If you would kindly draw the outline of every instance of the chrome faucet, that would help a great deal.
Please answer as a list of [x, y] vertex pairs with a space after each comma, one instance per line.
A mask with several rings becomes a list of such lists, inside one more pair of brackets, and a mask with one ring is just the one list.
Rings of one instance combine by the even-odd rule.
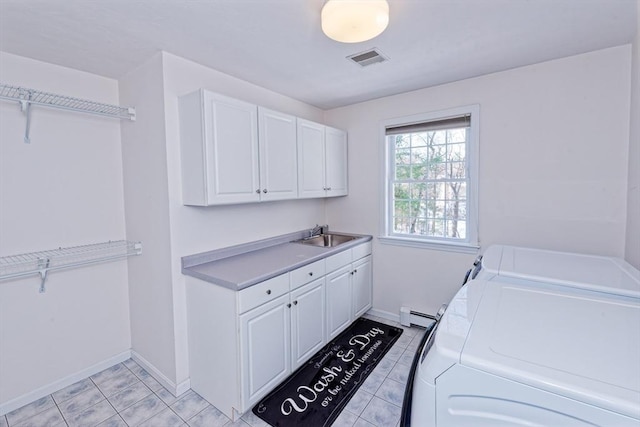
[[330, 227], [326, 224], [321, 226], [317, 224], [316, 225], [316, 226], [309, 231], [309, 238], [316, 236], [316, 235], [325, 234], [328, 232], [329, 228]]

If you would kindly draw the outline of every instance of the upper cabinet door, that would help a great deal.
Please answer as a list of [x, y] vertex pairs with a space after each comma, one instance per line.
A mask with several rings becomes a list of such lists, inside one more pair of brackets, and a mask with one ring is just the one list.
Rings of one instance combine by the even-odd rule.
[[327, 196], [342, 196], [348, 194], [347, 152], [347, 136], [346, 132], [335, 128], [326, 127], [325, 132], [325, 148], [326, 176], [325, 180], [327, 192]]
[[207, 166], [207, 191], [209, 204], [250, 202], [259, 200], [258, 150], [257, 125], [257, 106], [227, 97], [207, 92], [205, 96], [205, 123], [207, 139], [205, 146], [207, 150], [206, 158]]
[[325, 156], [325, 126], [317, 123], [301, 119], [298, 119], [297, 124], [298, 152], [298, 180], [299, 190], [298, 194], [300, 198], [325, 197], [326, 193], [325, 176], [325, 166], [324, 162]]
[[257, 106], [252, 104], [206, 91], [200, 90], [179, 99], [180, 111], [181, 154], [184, 204], [203, 206], [207, 205], [252, 202], [260, 200], [259, 188]]
[[298, 192], [296, 127], [296, 117], [259, 107], [258, 112], [259, 134], [259, 151], [261, 196], [261, 200], [277, 200], [297, 198]]

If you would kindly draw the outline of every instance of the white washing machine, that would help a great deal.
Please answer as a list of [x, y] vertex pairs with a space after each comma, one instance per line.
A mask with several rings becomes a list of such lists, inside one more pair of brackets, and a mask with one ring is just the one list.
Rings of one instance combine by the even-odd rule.
[[414, 426], [640, 426], [640, 272], [619, 259], [501, 246], [494, 246], [487, 249], [470, 274], [472, 280], [462, 287], [450, 303], [415, 358], [415, 372], [410, 380], [411, 404], [405, 405], [404, 424]]

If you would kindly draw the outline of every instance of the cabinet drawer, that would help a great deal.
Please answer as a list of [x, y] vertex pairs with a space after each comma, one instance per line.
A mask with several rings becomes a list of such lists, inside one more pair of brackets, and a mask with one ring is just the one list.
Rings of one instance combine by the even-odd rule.
[[299, 268], [290, 272], [291, 288], [292, 290], [312, 281], [325, 275], [325, 260], [323, 259]]
[[289, 292], [289, 273], [280, 275], [245, 289], [238, 292], [238, 305], [239, 313], [243, 313]]
[[352, 250], [348, 249], [326, 258], [326, 269], [327, 273], [334, 271], [342, 267], [351, 263], [352, 259]]
[[352, 258], [354, 261], [364, 257], [372, 253], [372, 242], [370, 241], [368, 242], [367, 242], [352, 248], [353, 255]]

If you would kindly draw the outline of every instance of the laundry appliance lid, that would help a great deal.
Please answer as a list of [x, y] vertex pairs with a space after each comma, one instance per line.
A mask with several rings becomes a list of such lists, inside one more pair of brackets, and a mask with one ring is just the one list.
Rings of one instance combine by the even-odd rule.
[[484, 285], [484, 291], [460, 357], [461, 364], [625, 415], [640, 419], [640, 318], [640, 299], [604, 294], [565, 286], [541, 283], [515, 284], [492, 281], [471, 281], [467, 286]]
[[506, 281], [521, 280], [550, 282], [573, 287], [640, 298], [640, 272], [625, 261], [620, 258], [562, 252], [503, 245], [492, 245], [486, 249], [482, 259], [483, 277], [497, 276], [496, 280], [506, 279]]

